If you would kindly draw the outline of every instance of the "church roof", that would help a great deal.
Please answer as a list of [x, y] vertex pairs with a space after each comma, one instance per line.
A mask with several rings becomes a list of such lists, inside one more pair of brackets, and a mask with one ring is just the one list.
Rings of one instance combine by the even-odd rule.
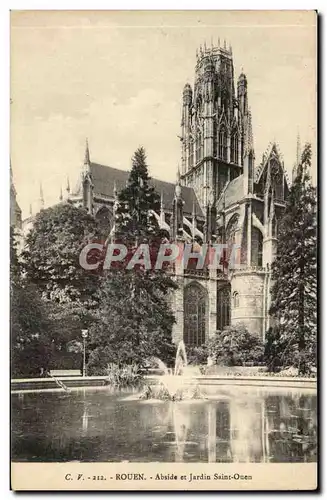
[[[90, 169], [94, 186], [94, 196], [101, 196], [113, 198], [114, 194], [114, 188], [115, 184], [118, 191], [124, 188], [129, 177], [129, 171], [122, 170], [115, 168], [92, 162], [90, 164]], [[168, 210], [172, 210], [175, 191], [175, 183], [168, 182], [152, 178], [151, 182], [159, 195], [163, 194], [163, 201], [164, 209]], [[193, 201], [196, 215], [203, 216], [203, 213], [196, 197], [193, 189], [185, 186], [181, 186], [184, 203], [183, 211], [187, 214], [192, 214], [193, 206]]]
[[224, 208], [226, 208], [237, 202], [241, 200], [243, 196], [243, 173], [228, 183], [225, 188], [218, 202], [218, 211], [220, 211]]

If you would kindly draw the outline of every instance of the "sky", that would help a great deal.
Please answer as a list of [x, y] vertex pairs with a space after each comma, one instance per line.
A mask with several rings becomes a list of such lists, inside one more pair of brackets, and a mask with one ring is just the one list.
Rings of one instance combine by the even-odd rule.
[[73, 186], [79, 177], [83, 162], [86, 136], [89, 142], [91, 161], [126, 170], [130, 169], [132, 153], [142, 144], [147, 152], [150, 174], [154, 177], [175, 182], [180, 153], [181, 92], [186, 81], [193, 84], [196, 48], [205, 43], [217, 45], [218, 36], [232, 45], [235, 77], [244, 71], [248, 79], [248, 96], [252, 114], [256, 164], [260, 163], [262, 155], [272, 141], [277, 141], [289, 174], [295, 160], [297, 132], [301, 138], [301, 143], [311, 142], [316, 152], [316, 17], [313, 11], [174, 11], [139, 12], [99, 11], [24, 11], [11, 13], [11, 162], [18, 201], [23, 211], [23, 218], [28, 216], [31, 203], [34, 214], [39, 208], [39, 187], [42, 182], [46, 207], [58, 201], [61, 187], [65, 190], [67, 176]]

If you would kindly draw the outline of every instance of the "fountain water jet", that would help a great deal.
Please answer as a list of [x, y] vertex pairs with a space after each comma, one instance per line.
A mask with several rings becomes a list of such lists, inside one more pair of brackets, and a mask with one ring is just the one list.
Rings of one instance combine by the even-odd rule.
[[[177, 347], [174, 370], [170, 370], [160, 358], [153, 358], [153, 359], [164, 373], [161, 377], [160, 375], [159, 384], [154, 387], [147, 386], [141, 397], [143, 399], [151, 399], [149, 398], [174, 400], [189, 399], [197, 399], [201, 398], [197, 384], [190, 381], [190, 377], [186, 377], [186, 374], [188, 367], [186, 348], [184, 342], [180, 341]], [[194, 367], [192, 367], [193, 376], [194, 374]]]
[[185, 346], [184, 341], [180, 341], [178, 345], [176, 354], [175, 363], [174, 376], [182, 374], [183, 370], [183, 368], [187, 367], [188, 362], [187, 361], [187, 355]]

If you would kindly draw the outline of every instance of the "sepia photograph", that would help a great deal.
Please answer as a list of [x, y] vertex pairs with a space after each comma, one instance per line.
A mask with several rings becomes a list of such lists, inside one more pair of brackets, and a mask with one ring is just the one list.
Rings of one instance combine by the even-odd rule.
[[10, 16], [10, 312], [11, 485], [12, 490], [313, 490], [317, 488], [318, 437], [317, 386], [317, 12], [308, 10], [125, 11], [13, 10]]

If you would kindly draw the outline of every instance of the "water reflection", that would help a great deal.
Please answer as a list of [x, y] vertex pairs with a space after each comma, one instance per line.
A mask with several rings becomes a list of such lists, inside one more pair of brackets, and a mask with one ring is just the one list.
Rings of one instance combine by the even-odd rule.
[[23, 397], [14, 394], [12, 401], [12, 458], [16, 460], [65, 461], [69, 460], [92, 461], [113, 461], [218, 462], [295, 462], [316, 461], [317, 447], [317, 426], [316, 397], [314, 393], [277, 392], [243, 389], [222, 391], [212, 399], [200, 401], [163, 402], [127, 400], [125, 394], [113, 394], [106, 390], [73, 392], [66, 394], [50, 393], [28, 394]]

